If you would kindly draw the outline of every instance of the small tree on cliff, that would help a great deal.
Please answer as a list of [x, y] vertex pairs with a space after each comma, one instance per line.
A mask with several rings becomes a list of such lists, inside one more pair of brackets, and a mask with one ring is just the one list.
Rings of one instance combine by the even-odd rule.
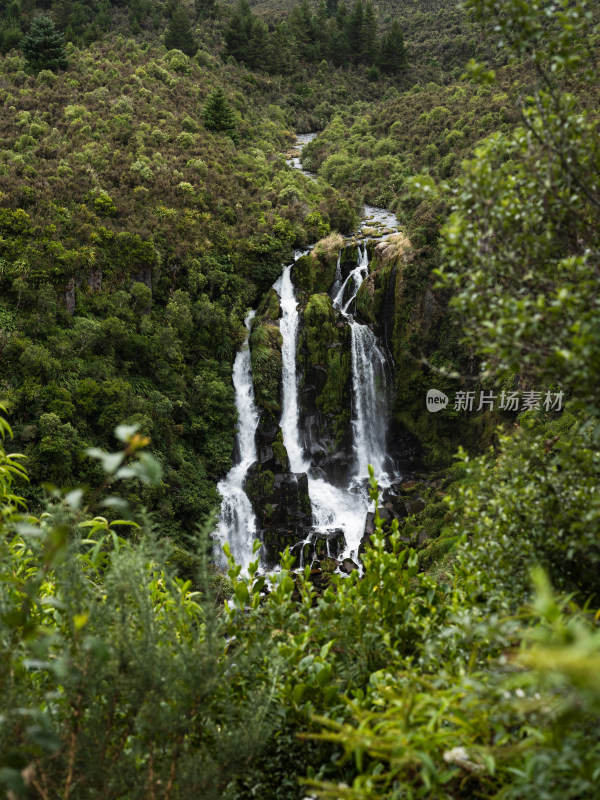
[[207, 102], [203, 112], [203, 121], [206, 128], [213, 131], [228, 133], [235, 141], [237, 137], [237, 126], [235, 114], [228, 103], [223, 88], [219, 87], [212, 92]]
[[27, 61], [29, 69], [35, 73], [45, 69], [53, 71], [64, 69], [68, 66], [68, 61], [63, 34], [57, 29], [54, 23], [49, 17], [42, 15], [35, 18], [28, 33], [24, 38], [22, 45], [22, 51]]

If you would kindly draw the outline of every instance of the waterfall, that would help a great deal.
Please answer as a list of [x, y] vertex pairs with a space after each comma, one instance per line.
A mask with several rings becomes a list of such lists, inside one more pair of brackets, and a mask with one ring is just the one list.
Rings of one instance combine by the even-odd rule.
[[[235, 393], [235, 403], [238, 414], [238, 428], [236, 434], [236, 442], [240, 462], [234, 465], [226, 477], [218, 484], [217, 488], [223, 499], [217, 528], [213, 537], [222, 545], [218, 549], [216, 561], [221, 566], [225, 566], [226, 562], [222, 549], [223, 543], [228, 542], [236, 562], [246, 570], [253, 556], [252, 548], [257, 532], [257, 522], [250, 501], [243, 488], [244, 481], [249, 468], [257, 459], [255, 436], [259, 418], [255, 404], [251, 370], [250, 351], [247, 342], [236, 356], [233, 368], [233, 382]], [[250, 311], [245, 320], [245, 326], [249, 332], [255, 311]]]
[[[368, 272], [369, 261], [366, 244], [358, 250], [357, 266], [349, 274], [336, 293], [333, 294], [333, 306], [347, 317], [350, 308], [355, 299], [359, 289]], [[351, 293], [345, 304], [343, 299], [348, 293], [349, 286]]]
[[387, 429], [386, 425], [387, 411], [385, 404], [386, 359], [371, 328], [355, 321], [350, 311], [362, 283], [368, 274], [369, 261], [366, 243], [358, 251], [357, 264], [334, 295], [333, 305], [344, 316], [351, 328], [352, 381], [353, 397], [353, 445], [355, 457], [355, 478], [364, 478], [368, 476], [368, 463], [372, 465], [377, 476], [381, 478], [384, 468]]
[[[298, 401], [296, 354], [299, 319], [298, 306], [291, 278], [292, 265], [288, 265], [274, 286], [279, 295], [282, 312], [280, 327], [282, 338], [282, 388], [283, 398], [281, 424], [284, 444], [288, 452], [291, 472], [308, 472], [308, 486], [312, 509], [314, 529], [324, 532], [339, 529], [343, 529], [346, 542], [346, 553], [356, 558], [364, 529], [364, 521], [369, 502], [364, 495], [336, 486], [323, 479], [310, 476], [310, 463], [305, 458], [300, 441], [300, 425]], [[359, 264], [361, 275], [369, 268], [366, 247], [359, 254]], [[371, 408], [373, 404], [365, 403], [364, 408]], [[360, 283], [356, 282], [353, 297]], [[362, 428], [368, 428], [365, 421]], [[363, 449], [368, 453], [368, 446]]]
[[281, 424], [284, 443], [287, 450], [291, 472], [306, 472], [309, 466], [304, 458], [303, 451], [300, 441], [296, 362], [296, 351], [298, 331], [299, 317], [294, 289], [291, 279], [292, 264], [285, 268], [281, 277], [276, 283], [274, 287], [279, 294], [282, 313], [280, 324], [280, 329], [282, 336], [282, 390], [283, 398]]
[[378, 478], [384, 471], [384, 466], [387, 428], [386, 423], [387, 411], [385, 407], [385, 377], [386, 361], [383, 353], [378, 346], [375, 335], [368, 326], [351, 321], [351, 349], [354, 410], [353, 427], [353, 443], [356, 462], [355, 469], [357, 478], [367, 477], [369, 462]]
[[332, 298], [337, 298], [342, 284], [341, 262], [342, 250], [340, 250], [337, 260], [333, 286], [330, 293]]
[[[309, 494], [312, 507], [312, 525], [303, 542], [298, 542], [302, 566], [304, 545], [316, 534], [342, 529], [346, 544], [343, 557], [350, 557], [358, 562], [358, 551], [364, 531], [365, 518], [370, 502], [364, 479], [367, 475], [367, 465], [371, 462], [380, 480], [384, 475], [386, 427], [385, 388], [386, 360], [371, 329], [355, 321], [353, 315], [357, 293], [368, 274], [369, 261], [366, 243], [358, 249], [357, 263], [346, 278], [342, 279], [340, 250], [331, 294], [334, 307], [346, 321], [351, 331], [352, 392], [353, 399], [352, 426], [354, 457], [354, 476], [347, 487], [338, 487], [321, 478], [311, 477], [311, 461], [306, 458], [301, 444], [296, 359], [299, 322], [298, 304], [291, 278], [293, 264], [286, 267], [274, 286], [280, 298], [281, 310], [280, 329], [282, 336], [282, 411], [280, 423], [292, 473], [307, 473]], [[228, 542], [236, 560], [245, 570], [252, 559], [252, 543], [257, 534], [257, 521], [250, 502], [243, 488], [248, 469], [257, 459], [255, 436], [259, 418], [254, 402], [249, 349], [247, 345], [236, 355], [233, 370], [235, 401], [239, 419], [236, 437], [239, 461], [216, 487], [224, 498], [215, 537], [221, 544]], [[395, 217], [382, 209], [366, 207], [364, 212], [387, 226], [397, 228], [398, 223]], [[248, 331], [255, 312], [249, 312], [245, 322]], [[291, 167], [300, 168], [299, 158], [289, 160]], [[298, 140], [299, 147], [311, 138], [312, 134]], [[220, 552], [216, 558], [222, 567], [226, 562]], [[306, 251], [297, 251], [296, 259]]]

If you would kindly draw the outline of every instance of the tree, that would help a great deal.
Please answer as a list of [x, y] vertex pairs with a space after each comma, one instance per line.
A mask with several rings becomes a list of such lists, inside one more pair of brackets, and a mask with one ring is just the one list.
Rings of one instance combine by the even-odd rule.
[[180, 5], [174, 11], [164, 35], [164, 43], [168, 50], [177, 49], [189, 56], [194, 56], [198, 48], [186, 11]]
[[372, 64], [376, 61], [377, 55], [377, 23], [372, 2], [369, 0], [366, 4], [364, 12], [363, 35], [361, 58], [362, 63], [368, 64]]
[[307, 0], [303, 0], [302, 4], [294, 8], [290, 18], [290, 27], [294, 35], [299, 53], [301, 57], [310, 61], [314, 60], [315, 50], [315, 32], [313, 26], [312, 14], [309, 6]]
[[54, 71], [68, 68], [68, 61], [63, 34], [57, 29], [53, 21], [49, 17], [41, 15], [35, 18], [28, 33], [23, 40], [22, 51], [27, 61], [29, 67], [35, 74], [44, 69]]
[[215, 10], [216, 0], [195, 0], [195, 8], [199, 19], [205, 19], [214, 16]]
[[380, 53], [379, 64], [384, 71], [390, 74], [394, 74], [400, 72], [406, 68], [407, 59], [403, 35], [398, 19], [393, 21], [390, 31], [382, 38]]
[[203, 120], [204, 124], [209, 130], [228, 133], [232, 138], [236, 139], [236, 129], [237, 125], [235, 115], [228, 103], [223, 88], [219, 87], [213, 91], [206, 104], [203, 113]]
[[[540, 81], [536, 91], [524, 103], [521, 126], [512, 132], [494, 134], [481, 144], [465, 172], [445, 233], [447, 280], [456, 292], [453, 302], [461, 314], [466, 334], [498, 373], [516, 372], [535, 390], [556, 382], [586, 404], [590, 413], [600, 419], [600, 393], [597, 377], [600, 364], [597, 288], [600, 277], [600, 195], [597, 178], [600, 171], [599, 128], [593, 90], [596, 28], [583, 1], [557, 3], [545, 19], [539, 16], [539, 4], [521, 6], [514, 0], [503, 0], [497, 6], [486, 0], [469, 0], [479, 19], [487, 18], [516, 56], [532, 58]], [[473, 75], [493, 82], [494, 74], [473, 63], [469, 66]], [[596, 444], [600, 435], [600, 423], [598, 419]], [[524, 21], [513, 27], [515, 18]]]
[[350, 54], [352, 59], [356, 64], [360, 61], [363, 53], [364, 39], [364, 9], [362, 0], [356, 0], [352, 9], [348, 22], [348, 37], [350, 48]]
[[232, 56], [237, 60], [241, 62], [247, 62], [252, 56], [249, 45], [254, 21], [254, 16], [248, 3], [247, 0], [239, 0], [239, 1], [231, 17], [230, 22], [224, 33], [225, 45], [225, 56]]

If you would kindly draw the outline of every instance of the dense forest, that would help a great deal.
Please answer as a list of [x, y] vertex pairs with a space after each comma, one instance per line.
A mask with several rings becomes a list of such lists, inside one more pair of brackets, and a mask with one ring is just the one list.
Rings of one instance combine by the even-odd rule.
[[[598, 8], [585, 0], [406, 0], [301, 1], [0, 0], [0, 795], [10, 800], [165, 799], [492, 800], [586, 800], [599, 797], [600, 633], [600, 397], [598, 49]], [[349, 555], [338, 530], [305, 536], [317, 514], [314, 487], [347, 486], [359, 434], [370, 444], [369, 469], [344, 497], [362, 509], [360, 543]], [[255, 415], [243, 490], [258, 526], [246, 560], [222, 534], [231, 475], [244, 459], [243, 424]], [[294, 390], [298, 442], [290, 440], [289, 395]], [[433, 389], [448, 405], [432, 414], [426, 398]], [[298, 134], [316, 133], [300, 152], [292, 150]], [[359, 429], [367, 415], [380, 437]], [[392, 212], [379, 225], [376, 209]]]

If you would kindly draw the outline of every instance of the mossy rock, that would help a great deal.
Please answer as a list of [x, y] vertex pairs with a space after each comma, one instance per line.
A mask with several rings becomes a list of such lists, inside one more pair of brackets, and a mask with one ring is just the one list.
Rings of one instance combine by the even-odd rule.
[[[283, 340], [278, 323], [271, 321], [267, 313], [263, 318], [257, 318], [253, 324], [249, 340], [251, 355], [252, 376], [257, 406], [275, 416], [281, 412], [282, 353], [282, 346]], [[267, 308], [268, 313], [274, 313], [272, 300]]]
[[351, 370], [350, 331], [347, 325], [340, 323], [333, 309], [331, 299], [326, 293], [310, 294], [303, 313], [298, 345], [298, 365], [300, 377], [299, 403], [305, 427], [305, 436], [312, 455], [320, 458], [334, 454], [351, 439], [350, 409], [351, 405]]
[[328, 292], [334, 281], [338, 256], [343, 244], [343, 238], [338, 234], [332, 234], [319, 241], [308, 255], [303, 256], [295, 262], [292, 272], [292, 281], [301, 294], [301, 299], [305, 300], [311, 294]]
[[281, 312], [279, 297], [274, 288], [270, 288], [268, 292], [267, 291], [258, 307], [256, 317], [260, 321], [264, 322], [268, 321], [275, 322], [279, 319]]

